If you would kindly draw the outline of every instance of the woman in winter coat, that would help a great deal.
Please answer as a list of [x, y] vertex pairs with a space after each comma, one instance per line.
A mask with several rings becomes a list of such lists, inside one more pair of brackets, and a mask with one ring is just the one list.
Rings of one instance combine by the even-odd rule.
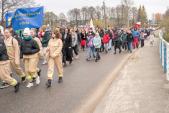
[[144, 35], [145, 37], [144, 32], [141, 32], [140, 39], [141, 43], [141, 47], [144, 47]]
[[52, 33], [52, 37], [49, 42], [47, 49], [48, 57], [48, 73], [47, 71], [48, 80], [46, 84], [47, 88], [51, 87], [51, 83], [53, 78], [54, 72], [54, 66], [56, 65], [58, 73], [58, 78], [59, 76], [58, 83], [64, 82], [63, 81], [63, 72], [62, 57], [62, 50], [63, 44], [61, 39], [61, 35], [58, 28], [57, 27], [54, 31], [54, 33]]
[[69, 61], [69, 64], [71, 64], [73, 60], [72, 57], [72, 36], [70, 32], [70, 29], [66, 29], [64, 37], [65, 41], [65, 49], [66, 57], [66, 61]]
[[133, 40], [133, 47], [134, 49], [139, 47], [139, 43], [140, 33], [137, 29], [138, 28], [134, 28], [133, 32], [132, 30]]
[[87, 60], [88, 61], [90, 61], [93, 55], [93, 58], [97, 57], [95, 55], [95, 49], [93, 44], [93, 40], [95, 36], [95, 34], [93, 32], [89, 32], [87, 38], [87, 43], [88, 51], [87, 55], [88, 53]]
[[103, 37], [104, 48], [106, 53], [108, 53], [109, 41], [110, 40], [109, 33], [107, 31], [106, 33]]
[[76, 56], [75, 58], [77, 59], [78, 57], [78, 36], [74, 29], [71, 30], [72, 40], [72, 48]]
[[47, 63], [46, 58], [46, 50], [48, 45], [49, 39], [50, 41], [50, 36], [51, 34], [48, 28], [46, 27], [48, 26], [43, 26], [42, 29], [43, 30], [42, 41], [43, 50], [44, 60], [43, 64], [46, 64]]
[[115, 35], [114, 44], [114, 54], [116, 54], [116, 50], [119, 49], [119, 53], [121, 53], [122, 49], [121, 51], [122, 40], [121, 37], [121, 33], [117, 31], [116, 31]]
[[99, 52], [101, 47], [101, 39], [98, 32], [97, 34], [96, 32], [96, 34], [93, 40], [93, 44], [95, 48], [96, 53], [96, 57], [95, 61], [98, 62], [96, 61], [100, 60], [100, 56]]
[[128, 50], [131, 54], [132, 52], [132, 48], [133, 36], [130, 30], [128, 30], [127, 33], [127, 38]]
[[86, 34], [84, 30], [83, 30], [80, 35], [81, 39], [81, 47], [84, 52], [86, 45]]
[[100, 29], [99, 34], [101, 38], [102, 43], [101, 41], [102, 44], [100, 50], [100, 52], [103, 52], [104, 50], [104, 44], [102, 39], [103, 39], [104, 34], [105, 34], [103, 29]]

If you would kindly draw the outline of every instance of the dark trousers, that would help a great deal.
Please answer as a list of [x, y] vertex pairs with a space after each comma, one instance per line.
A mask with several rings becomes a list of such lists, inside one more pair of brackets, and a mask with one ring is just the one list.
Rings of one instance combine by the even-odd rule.
[[121, 53], [121, 45], [115, 45], [114, 48], [114, 52], [116, 55], [116, 50], [119, 49], [119, 53]]
[[122, 48], [125, 50], [127, 50], [127, 45], [128, 47], [127, 42], [123, 42], [122, 44]]
[[99, 53], [100, 49], [101, 48], [97, 48], [95, 49], [96, 51], [96, 60], [100, 60], [100, 58], [101, 58]]
[[62, 50], [62, 61], [65, 65], [66, 63], [66, 51], [64, 47]]
[[73, 50], [76, 55], [78, 55], [78, 46], [76, 45], [73, 47], [72, 48]]
[[141, 47], [144, 47], [144, 39], [141, 39]]

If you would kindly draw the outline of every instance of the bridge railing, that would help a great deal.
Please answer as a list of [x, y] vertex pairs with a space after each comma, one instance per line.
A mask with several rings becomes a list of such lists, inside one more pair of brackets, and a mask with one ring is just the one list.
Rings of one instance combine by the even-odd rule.
[[160, 40], [159, 49], [160, 55], [160, 59], [163, 69], [164, 73], [166, 73], [166, 78], [169, 82], [169, 41], [168, 43], [165, 39], [164, 41], [162, 30], [159, 34]]

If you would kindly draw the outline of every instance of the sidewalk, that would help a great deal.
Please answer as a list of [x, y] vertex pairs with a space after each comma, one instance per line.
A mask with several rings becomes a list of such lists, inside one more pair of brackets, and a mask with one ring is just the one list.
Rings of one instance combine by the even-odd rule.
[[158, 39], [156, 39], [155, 44], [155, 46], [151, 47], [148, 42], [144, 48], [140, 48], [135, 54], [128, 62], [117, 78], [113, 82], [106, 94], [105, 96], [97, 107], [94, 113], [169, 113], [169, 88], [166, 88], [167, 82], [160, 63], [158, 44]]

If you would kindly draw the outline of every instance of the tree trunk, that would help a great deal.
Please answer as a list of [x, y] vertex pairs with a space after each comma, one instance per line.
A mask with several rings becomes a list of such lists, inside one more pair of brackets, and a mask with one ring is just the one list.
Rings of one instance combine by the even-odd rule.
[[4, 0], [2, 0], [1, 3], [2, 8], [1, 9], [1, 24], [4, 28], [5, 27], [4, 20]]

